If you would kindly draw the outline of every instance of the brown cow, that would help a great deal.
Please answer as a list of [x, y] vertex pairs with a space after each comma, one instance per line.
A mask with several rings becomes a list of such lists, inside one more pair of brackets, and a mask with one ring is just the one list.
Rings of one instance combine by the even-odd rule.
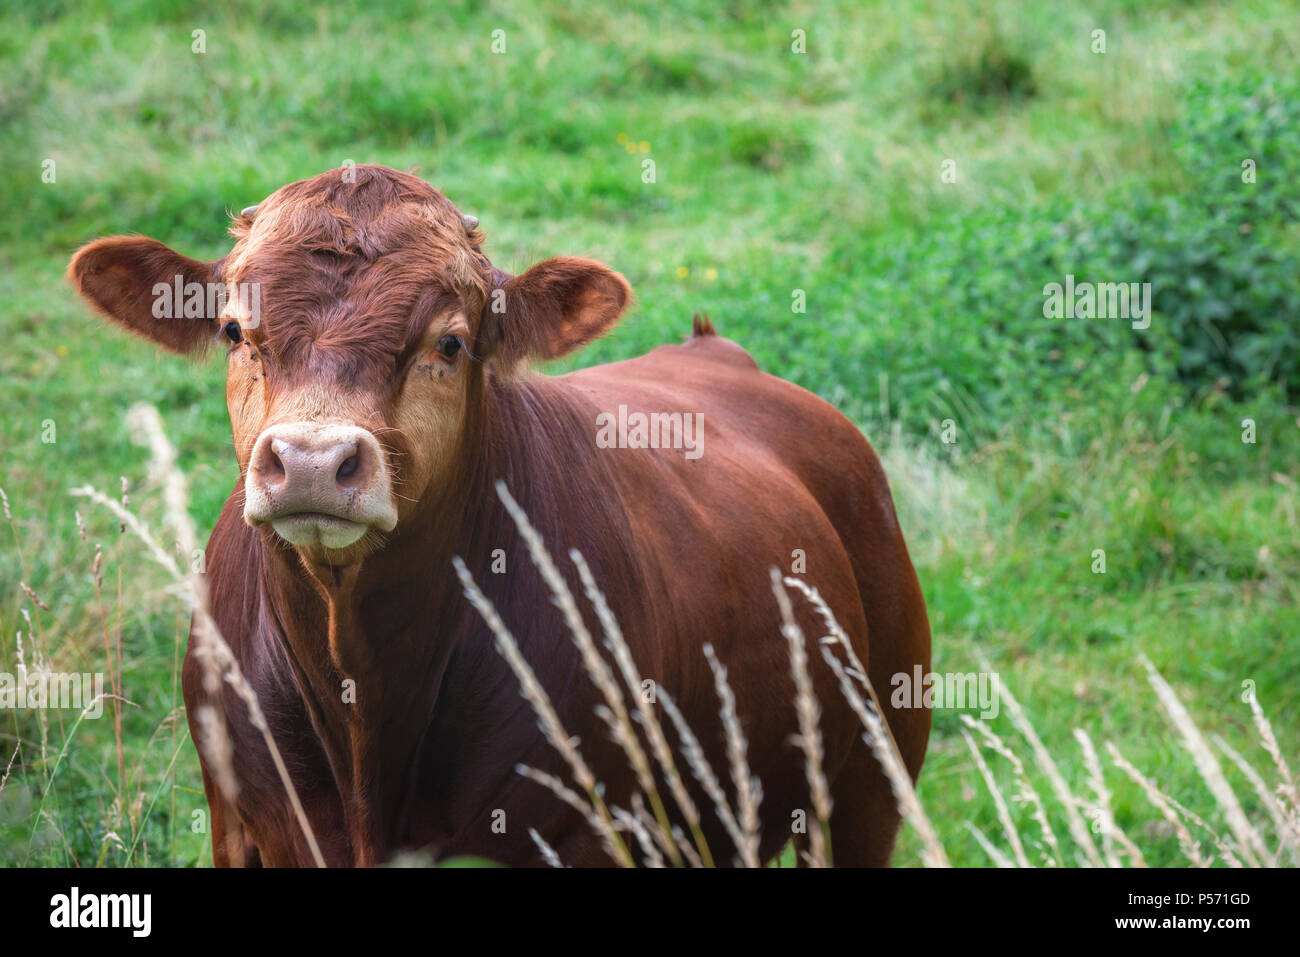
[[[727, 767], [715, 688], [701, 645], [710, 641], [728, 670], [763, 793], [761, 855], [767, 860], [791, 838], [792, 818], [811, 805], [795, 731], [794, 684], [768, 571], [804, 551], [808, 580], [822, 592], [881, 690], [894, 674], [931, 665], [927, 613], [877, 457], [855, 426], [822, 399], [768, 374], [704, 321], [685, 344], [660, 347], [641, 357], [552, 378], [529, 370], [530, 361], [560, 358], [609, 330], [631, 301], [624, 277], [589, 259], [555, 258], [512, 277], [489, 264], [476, 222], [422, 180], [380, 166], [361, 166], [286, 185], [233, 223], [234, 249], [215, 263], [190, 260], [151, 238], [111, 237], [85, 246], [68, 270], [79, 292], [112, 320], [174, 352], [199, 353], [217, 339], [227, 354], [227, 399], [240, 475], [208, 542], [206, 566], [212, 614], [257, 693], [328, 864], [378, 864], [404, 848], [483, 856], [509, 864], [540, 864], [532, 827], [571, 865], [611, 863], [586, 821], [515, 769], [521, 762], [569, 778], [451, 567], [459, 554], [512, 631], [613, 803], [626, 808], [636, 780], [592, 708], [598, 701], [565, 625], [493, 487], [503, 479], [557, 557], [580, 549], [606, 594], [642, 674], [673, 694], [716, 769]], [[239, 793], [223, 801], [208, 754], [202, 755], [216, 864], [310, 865], [309, 849], [263, 741], [235, 693], [205, 691], [192, 637], [183, 680], [191, 730], [204, 703], [225, 711]], [[830, 848], [838, 865], [887, 864], [900, 820], [889, 790], [828, 667], [809, 649], [834, 808]], [[704, 424], [692, 448], [605, 447], [601, 424], [640, 413], [680, 413]], [[918, 775], [930, 730], [928, 710], [886, 710], [909, 773]], [[229, 296], [218, 316], [170, 297], [212, 283], [258, 293]], [[730, 864], [736, 852], [702, 794], [697, 794], [715, 859]], [[805, 600], [795, 604], [810, 642], [825, 631]]]

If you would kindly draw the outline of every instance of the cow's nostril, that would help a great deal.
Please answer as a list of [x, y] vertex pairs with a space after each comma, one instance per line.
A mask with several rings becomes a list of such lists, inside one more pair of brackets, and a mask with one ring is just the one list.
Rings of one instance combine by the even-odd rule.
[[272, 440], [255, 462], [257, 471], [266, 479], [279, 479], [285, 476], [283, 457], [288, 448], [287, 443], [281, 440]]
[[350, 456], [348, 456], [340, 465], [336, 473], [336, 481], [341, 483], [354, 476], [359, 470], [361, 463], [361, 450], [358, 445]]

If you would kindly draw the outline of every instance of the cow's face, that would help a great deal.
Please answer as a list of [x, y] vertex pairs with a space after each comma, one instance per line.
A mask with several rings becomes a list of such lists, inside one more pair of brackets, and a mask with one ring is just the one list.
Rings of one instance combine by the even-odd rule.
[[283, 187], [234, 223], [235, 246], [225, 258], [209, 264], [188, 259], [152, 239], [119, 236], [91, 243], [74, 257], [68, 273], [82, 295], [110, 318], [174, 352], [195, 353], [214, 345], [227, 363], [226, 395], [236, 453], [245, 486], [244, 520], [303, 550], [312, 561], [338, 565], [358, 562], [443, 490], [471, 438], [467, 425], [481, 405], [489, 364], [497, 375], [508, 375], [529, 357], [556, 358], [603, 334], [625, 309], [631, 293], [622, 277], [590, 259], [552, 259], [514, 278], [494, 269], [481, 252], [482, 234], [440, 193], [416, 178], [381, 167], [364, 166], [330, 172]]

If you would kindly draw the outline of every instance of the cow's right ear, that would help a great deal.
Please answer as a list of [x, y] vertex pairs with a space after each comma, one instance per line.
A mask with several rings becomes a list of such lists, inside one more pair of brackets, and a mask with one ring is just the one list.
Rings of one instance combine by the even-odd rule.
[[[218, 281], [221, 261], [206, 263], [182, 256], [156, 240], [144, 237], [118, 236], [98, 240], [81, 248], [71, 260], [67, 275], [74, 286], [98, 311], [130, 331], [173, 352], [184, 354], [196, 352], [214, 338], [220, 318], [207, 314], [209, 284]], [[204, 308], [185, 310], [185, 305], [195, 282], [202, 288]]]

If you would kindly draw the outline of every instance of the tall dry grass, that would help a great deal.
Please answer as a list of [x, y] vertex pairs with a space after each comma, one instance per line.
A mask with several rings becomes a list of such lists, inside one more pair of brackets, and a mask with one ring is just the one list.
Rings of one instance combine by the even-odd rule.
[[[1008, 804], [985, 757], [985, 752], [1006, 762], [1018, 787], [1012, 799], [1030, 808], [1046, 866], [1147, 866], [1141, 848], [1117, 825], [1104, 770], [1089, 733], [1075, 729], [1092, 796], [1079, 795], [1070, 787], [1021, 704], [1002, 684], [1002, 699], [1029, 759], [985, 723], [964, 715], [963, 736], [995, 805], [1002, 828], [1002, 848], [967, 822], [995, 865], [1034, 867]], [[1271, 785], [1247, 760], [1218, 739], [1217, 746], [1249, 779], [1268, 816], [1251, 822], [1224, 775], [1217, 755], [1166, 681], [1144, 656], [1139, 656], [1155, 695], [1196, 766], [1217, 809], [1229, 824], [1230, 835], [1223, 836], [1144, 776], [1108, 741], [1105, 748], [1116, 770], [1138, 782], [1157, 813], [1174, 829], [1189, 866], [1211, 866], [1216, 860], [1192, 834], [1201, 831], [1226, 865], [1269, 866], [1299, 862], [1300, 802], [1294, 778], [1263, 710], [1253, 696], [1248, 700], [1261, 745], [1271, 759], [1276, 779]], [[828, 866], [833, 860], [828, 826], [832, 802], [822, 766], [817, 704], [809, 680], [808, 640], [796, 622], [788, 587], [812, 603], [828, 630], [819, 640], [821, 656], [862, 724], [862, 734], [887, 775], [905, 823], [918, 833], [925, 866], [949, 866], [938, 830], [926, 814], [884, 719], [876, 692], [833, 613], [812, 584], [772, 569], [772, 586], [781, 617], [776, 627], [787, 640], [798, 726], [795, 739], [804, 753], [806, 774], [817, 826], [809, 829], [808, 865]], [[737, 811], [669, 694], [660, 689], [663, 706], [677, 732], [680, 750], [738, 851], [727, 864], [761, 866], [756, 854], [760, 784], [749, 770], [742, 725], [722, 667], [708, 644], [700, 647], [715, 676]], [[636, 736], [627, 723], [632, 710], [608, 699], [624, 691], [611, 682], [568, 588], [538, 534], [501, 482], [496, 488], [569, 623], [590, 679], [608, 700], [598, 711], [640, 775], [635, 751], [625, 743]], [[514, 670], [547, 738], [573, 767], [577, 748], [545, 711], [544, 694], [526, 659], [460, 559], [455, 564], [467, 594], [487, 620]], [[604, 648], [620, 665], [634, 703], [643, 684], [621, 631], [579, 552], [570, 552], [604, 632]], [[592, 822], [612, 820], [614, 832], [633, 832], [646, 846], [644, 817], [605, 803], [585, 803], [567, 788], [562, 795]], [[1030, 778], [1031, 764], [1048, 781], [1067, 821], [1068, 843], [1058, 837], [1049, 820], [1048, 805]], [[681, 835], [660, 824], [650, 833], [655, 846], [665, 850], [680, 842]], [[637, 720], [663, 738], [653, 710], [634, 705]], [[694, 821], [698, 812], [688, 798], [678, 798], [678, 807]], [[582, 779], [588, 794], [604, 793], [597, 779]], [[546, 863], [563, 863], [537, 838]], [[550, 780], [547, 785], [560, 794], [563, 784]]]
[[[72, 489], [73, 496], [84, 497], [117, 515], [123, 529], [131, 531], [145, 545], [149, 555], [170, 576], [171, 588], [191, 614], [196, 643], [192, 649], [202, 666], [205, 692], [218, 695], [224, 683], [229, 685], [247, 708], [247, 716], [264, 741], [314, 861], [320, 867], [326, 866], [319, 846], [254, 689], [244, 676], [237, 660], [210, 614], [205, 581], [199, 573], [184, 571], [174, 556], [127, 505], [124, 482], [123, 501], [118, 503], [90, 485]], [[182, 555], [198, 554], [197, 537], [189, 512], [184, 475], [176, 464], [176, 452], [166, 437], [157, 409], [143, 404], [131, 408], [126, 423], [136, 441], [150, 448], [150, 479], [162, 489], [166, 525]], [[204, 733], [197, 745], [211, 770], [222, 799], [234, 802], [241, 788], [235, 772], [233, 746], [223, 710], [205, 705], [195, 718]], [[242, 863], [242, 842], [232, 835], [227, 850], [235, 864]]]
[[[623, 866], [763, 866], [758, 850], [764, 787], [749, 767], [749, 746], [724, 667], [706, 642], [699, 648], [713, 674], [725, 744], [726, 768], [714, 769], [668, 688], [655, 689], [667, 723], [641, 693], [644, 681], [613, 612], [579, 551], [568, 552], [601, 630], [600, 643], [587, 627], [579, 604], [539, 534], [503, 484], [498, 492], [563, 614], [585, 670], [601, 698], [595, 713], [635, 774], [640, 789], [623, 808], [607, 801], [599, 767], [591, 766], [561, 721], [520, 646], [459, 557], [453, 562], [467, 597], [482, 617], [537, 717], [541, 731], [564, 761], [569, 781], [521, 764], [516, 771], [540, 784], [582, 815], [613, 861]], [[1075, 793], [1027, 713], [1003, 681], [1000, 696], [1015, 737], [965, 715], [962, 735], [996, 809], [1001, 836], [990, 837], [969, 821], [943, 823], [970, 831], [995, 866], [1146, 866], [1142, 848], [1118, 825], [1102, 755], [1084, 728], [1074, 732], [1086, 770], [1087, 793]], [[1111, 772], [1133, 781], [1177, 842], [1186, 864], [1198, 867], [1300, 865], [1300, 788], [1261, 704], [1248, 695], [1252, 724], [1271, 766], [1263, 772], [1216, 735], [1206, 736], [1152, 662], [1138, 656], [1154, 695], [1204, 784], [1207, 805], [1226, 825], [1219, 830], [1173, 797], [1127, 759], [1113, 740], [1104, 742]], [[790, 732], [803, 753], [811, 806], [805, 864], [828, 867], [834, 861], [828, 825], [833, 799], [823, 767], [818, 704], [812, 692], [811, 668], [826, 666], [861, 724], [861, 734], [887, 775], [905, 825], [917, 833], [924, 866], [949, 866], [941, 829], [931, 820], [893, 742], [879, 699], [836, 618], [813, 584], [772, 570], [771, 583], [779, 614], [772, 627], [786, 639], [797, 724]], [[270, 752], [313, 859], [323, 867], [318, 844], [253, 690], [209, 614], [202, 576], [184, 570], [149, 526], [131, 508], [125, 487], [118, 500], [86, 485], [72, 492], [116, 516], [121, 531], [137, 537], [169, 578], [171, 592], [193, 617], [206, 689], [232, 688]], [[144, 405], [133, 410], [127, 423], [151, 452], [150, 482], [162, 492], [165, 528], [183, 555], [198, 553], [184, 482], [155, 410]], [[232, 740], [219, 709], [205, 709], [195, 721], [203, 733], [196, 743], [226, 800], [239, 793]], [[46, 770], [32, 826], [57, 823], [44, 806], [85, 712], [62, 732], [62, 743], [52, 761], [48, 716], [39, 712], [39, 766]], [[118, 694], [121, 673], [120, 624], [114, 630], [102, 602], [101, 553], [96, 549], [92, 566], [113, 708], [132, 705]], [[115, 711], [118, 783], [111, 815], [134, 826], [146, 811], [143, 792], [130, 800], [132, 774]], [[18, 635], [18, 668], [51, 668], [29, 610], [22, 609], [27, 631]], [[1249, 783], [1263, 815], [1250, 816], [1227, 779], [1221, 758], [1227, 759]], [[795, 620], [795, 600], [807, 601], [826, 628], [812, 643]], [[724, 858], [704, 837], [703, 814], [716, 815], [731, 843]], [[533, 830], [539, 865], [566, 866], [556, 850]], [[1012, 806], [1027, 807], [1036, 833], [1033, 843], [1018, 830]], [[992, 768], [1000, 761], [1016, 786], [1008, 800]], [[178, 709], [159, 726], [183, 746]], [[22, 740], [0, 770], [0, 792], [8, 785]], [[710, 806], [698, 807], [686, 785], [686, 774], [698, 783]], [[34, 609], [48, 607], [26, 582], [22, 590]], [[5, 518], [14, 527], [8, 501], [0, 489]], [[104, 847], [123, 838], [110, 827]], [[1049, 786], [1046, 797], [1034, 783], [1035, 774]], [[1051, 813], [1066, 824], [1059, 835]]]

